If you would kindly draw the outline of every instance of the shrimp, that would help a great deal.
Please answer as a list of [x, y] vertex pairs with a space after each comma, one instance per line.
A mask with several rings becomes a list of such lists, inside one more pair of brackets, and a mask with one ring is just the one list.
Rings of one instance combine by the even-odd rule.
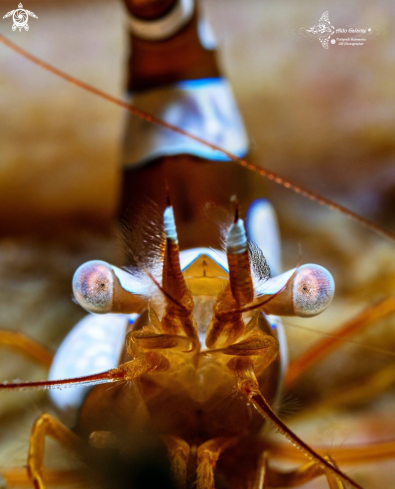
[[[319, 210], [303, 202], [299, 204], [299, 208], [295, 211], [297, 197], [292, 197], [292, 204], [289, 203], [290, 197], [277, 187], [274, 189], [268, 189], [271, 199], [275, 202], [276, 208], [280, 208], [280, 218], [281, 226], [284, 231], [286, 238], [292, 234], [292, 238], [288, 238], [290, 244], [285, 244], [287, 253], [284, 253], [286, 262], [288, 268], [294, 266], [297, 261], [298, 251], [295, 242], [302, 241], [302, 252], [304, 261], [315, 261], [324, 265], [331, 269], [335, 269], [334, 273], [336, 282], [342, 284], [341, 287], [345, 295], [349, 297], [348, 306], [343, 306], [344, 299], [339, 299], [334, 303], [332, 316], [327, 319], [328, 328], [334, 325], [338, 325], [346, 319], [351, 317], [353, 312], [360, 310], [363, 303], [365, 307], [375, 300], [385, 297], [388, 293], [390, 285], [393, 280], [393, 269], [391, 269], [391, 251], [390, 247], [370, 235], [352, 225], [346, 230], [340, 227], [337, 220], [338, 218], [328, 213], [330, 217], [326, 217], [327, 211]], [[97, 216], [101, 212], [104, 214], [103, 221], [109, 221], [110, 217], [108, 209], [115, 201], [115, 171], [110, 182], [107, 181], [105, 191], [97, 186], [96, 182], [101, 179], [101, 181], [105, 180], [110, 172], [108, 168], [99, 179], [97, 172], [92, 170], [87, 172], [87, 176], [85, 181], [78, 176], [76, 184], [84, 191], [76, 192], [74, 187], [66, 189], [64, 193], [71, 193], [74, 197], [79, 194], [86, 198], [86, 192], [90, 192], [91, 198], [95, 205], [99, 204]], [[323, 376], [327, 378], [328, 373], [324, 371], [320, 376], [316, 373], [316, 377], [305, 384], [303, 390], [303, 394], [299, 393], [298, 397], [306, 398], [306, 404], [309, 399], [316, 397], [318, 392], [325, 397], [328, 392], [329, 387], [326, 385], [323, 393], [320, 389], [322, 385], [319, 380]], [[70, 205], [78, 208], [79, 204], [78, 199], [71, 204], [66, 202], [60, 210], [54, 209], [52, 218], [55, 220], [62, 212], [70, 212]], [[267, 139], [263, 143], [258, 140], [257, 144], [258, 148], [262, 150], [266, 160], [268, 151], [267, 146]], [[54, 184], [46, 182], [49, 187], [57, 188], [56, 183], [56, 179], [62, 180], [62, 174], [55, 171], [53, 177]], [[301, 334], [301, 330], [290, 326], [285, 325], [290, 335], [296, 336]], [[370, 265], [362, 271], [358, 266], [360, 260], [375, 264], [374, 268]], [[354, 373], [350, 373], [349, 378], [344, 382], [350, 382], [356, 375], [360, 375], [359, 364]], [[93, 204], [86, 204], [85, 200], [84, 208], [88, 217], [92, 212]], [[339, 250], [340, 258], [336, 265], [333, 254], [334, 250]], [[352, 251], [345, 251], [346, 241], [352, 240]], [[36, 206], [37, 214], [39, 214], [45, 204], [39, 202]], [[23, 188], [21, 183], [21, 192], [34, 192], [34, 189]], [[73, 312], [74, 316], [70, 321], [69, 325], [70, 327], [79, 313]], [[357, 299], [351, 297], [351, 292], [356, 290], [358, 294], [359, 287], [359, 295], [356, 295]], [[82, 106], [82, 99], [86, 104], [86, 98], [81, 96], [81, 102], [77, 102], [77, 106]], [[361, 354], [365, 360], [366, 351], [357, 347], [358, 351], [363, 351]], [[344, 368], [339, 368], [340, 371], [338, 377], [343, 377], [344, 372]], [[308, 230], [309, 224], [307, 221], [314, 220], [314, 224]], [[96, 156], [101, 152], [99, 148], [95, 148], [96, 153], [91, 153]], [[309, 332], [310, 342], [316, 333]], [[249, 117], [253, 117], [246, 109], [247, 123]], [[97, 165], [97, 160], [94, 155], [92, 159], [94, 162], [93, 166]], [[18, 226], [22, 226], [25, 224], [18, 218]], [[296, 347], [293, 347], [292, 355], [297, 355]], [[314, 214], [318, 214], [319, 218], [306, 217]], [[68, 161], [63, 160], [63, 167], [68, 166]], [[328, 367], [331, 371], [331, 375], [334, 373], [332, 364]], [[53, 113], [57, 109], [52, 107], [48, 111]], [[44, 216], [50, 220], [51, 216], [50, 212]], [[355, 243], [356, 240], [355, 235], [360, 235], [358, 243]], [[266, 142], [266, 146], [264, 150], [259, 147]], [[334, 447], [342, 441], [337, 441], [332, 443]], [[75, 167], [81, 167], [80, 163], [77, 161]], [[98, 256], [91, 254], [90, 258], [98, 258]], [[382, 360], [373, 359], [373, 362], [382, 362]], [[357, 282], [358, 274], [361, 278], [361, 282]], [[371, 248], [377, 248], [377, 255]], [[309, 326], [312, 329], [317, 329], [317, 326]], [[245, 103], [248, 110], [248, 98]], [[295, 170], [291, 170], [291, 175], [294, 175]], [[238, 82], [237, 81], [234, 84], [237, 89]], [[365, 371], [365, 375], [369, 375], [369, 371]], [[335, 389], [338, 385], [334, 380]], [[252, 127], [257, 127], [257, 124], [252, 124]], [[61, 139], [63, 135], [61, 134], [57, 136]], [[344, 281], [344, 274], [348, 278]], [[34, 32], [31, 29], [29, 36]], [[372, 478], [377, 480], [378, 475]], [[63, 326], [64, 331], [68, 326]], [[266, 101], [266, 107], [270, 104]], [[101, 162], [104, 156], [100, 156]], [[389, 325], [387, 324], [382, 326], [383, 328]], [[17, 61], [18, 65], [23, 62]], [[343, 278], [338, 279], [336, 275]], [[321, 241], [318, 240], [321, 234]], [[239, 71], [244, 72], [239, 67]], [[257, 129], [255, 134], [259, 134]], [[23, 133], [19, 136], [23, 138]], [[92, 183], [92, 178], [96, 179]], [[289, 201], [284, 204], [284, 200]], [[298, 221], [298, 225], [293, 224]], [[328, 233], [328, 228], [332, 233]], [[361, 256], [368, 257], [362, 259]], [[85, 217], [84, 221], [89, 220]], [[388, 355], [385, 361], [388, 361]], [[292, 110], [288, 111], [292, 114]], [[317, 221], [320, 223], [318, 227]], [[291, 249], [291, 253], [287, 252]], [[359, 425], [358, 429], [362, 429]], [[23, 171], [21, 175], [23, 178]], [[64, 169], [62, 171], [68, 171]]]

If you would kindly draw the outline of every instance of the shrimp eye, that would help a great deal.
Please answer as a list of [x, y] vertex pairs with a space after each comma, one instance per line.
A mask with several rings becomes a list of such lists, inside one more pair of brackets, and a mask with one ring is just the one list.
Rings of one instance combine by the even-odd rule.
[[324, 268], [318, 265], [312, 265], [308, 264], [299, 268], [293, 283], [293, 305], [296, 315], [304, 317], [314, 316], [325, 310], [333, 298], [335, 286], [332, 275]]
[[76, 299], [81, 306], [90, 312], [99, 313], [110, 312], [112, 307], [113, 297], [113, 273], [110, 265], [103, 261], [95, 260], [82, 264], [76, 271], [73, 278], [73, 291]]

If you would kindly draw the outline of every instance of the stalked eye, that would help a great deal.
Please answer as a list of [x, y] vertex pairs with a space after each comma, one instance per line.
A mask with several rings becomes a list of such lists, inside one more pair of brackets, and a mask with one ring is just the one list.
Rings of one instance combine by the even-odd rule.
[[78, 303], [88, 311], [99, 313], [110, 312], [112, 308], [113, 296], [113, 283], [114, 283], [112, 270], [110, 265], [103, 261], [95, 260], [86, 263], [80, 266], [76, 271], [73, 278], [73, 291]]
[[298, 269], [293, 269], [258, 285], [256, 289], [257, 295], [261, 297], [258, 302], [265, 296], [275, 295], [275, 297], [263, 304], [262, 309], [266, 314], [272, 314], [284, 316], [291, 316], [310, 317], [318, 315], [325, 310], [333, 298], [335, 286], [333, 278], [329, 271], [319, 265], [311, 264], [301, 265]]
[[324, 268], [318, 265], [305, 265], [300, 267], [293, 283], [293, 299], [294, 311], [296, 315], [305, 317], [314, 316], [320, 313], [327, 308], [333, 297], [335, 287], [332, 275]]
[[73, 289], [76, 301], [85, 309], [89, 312], [100, 314], [112, 312], [113, 313], [128, 314], [140, 312], [146, 305], [149, 290], [139, 276], [118, 268], [103, 261], [90, 261], [80, 266], [75, 273], [73, 279]]

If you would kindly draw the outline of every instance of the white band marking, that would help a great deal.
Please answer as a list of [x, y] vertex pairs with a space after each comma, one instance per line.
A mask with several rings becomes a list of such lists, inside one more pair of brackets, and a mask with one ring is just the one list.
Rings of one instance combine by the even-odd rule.
[[157, 20], [145, 21], [138, 18], [129, 13], [128, 17], [128, 22], [130, 30], [134, 35], [140, 38], [153, 41], [169, 38], [189, 22], [192, 17], [194, 10], [194, 0], [178, 0], [176, 4], [166, 16]]

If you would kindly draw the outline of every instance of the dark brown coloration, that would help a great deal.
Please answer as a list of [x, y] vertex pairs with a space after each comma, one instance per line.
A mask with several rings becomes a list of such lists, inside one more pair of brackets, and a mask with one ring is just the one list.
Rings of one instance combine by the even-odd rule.
[[181, 80], [185, 80], [218, 77], [220, 73], [217, 66], [216, 53], [212, 50], [206, 50], [200, 43], [197, 30], [198, 22], [198, 16], [196, 10], [190, 22], [173, 36], [160, 42], [143, 40], [133, 35], [130, 36], [130, 48], [131, 52], [128, 65], [128, 78], [127, 87], [128, 91], [143, 90], [172, 83]]
[[127, 9], [136, 17], [146, 20], [151, 20], [159, 18], [167, 14], [174, 6], [177, 0], [124, 0], [124, 3]]

